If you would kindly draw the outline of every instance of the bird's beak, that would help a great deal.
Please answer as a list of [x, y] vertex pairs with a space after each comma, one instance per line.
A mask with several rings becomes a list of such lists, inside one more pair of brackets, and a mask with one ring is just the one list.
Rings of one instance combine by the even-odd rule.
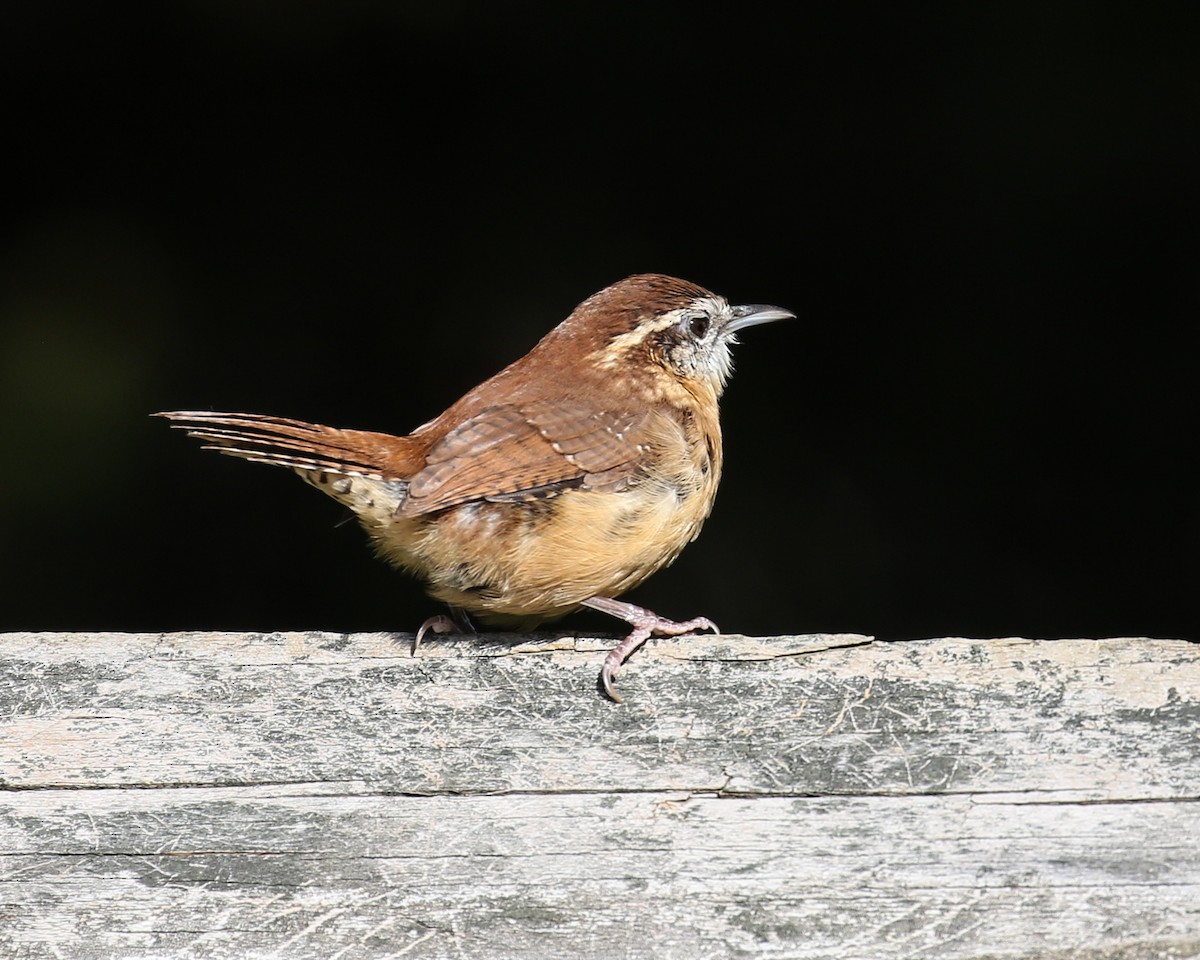
[[725, 327], [725, 331], [731, 333], [750, 326], [786, 319], [795, 318], [795, 314], [781, 307], [757, 304], [735, 306], [731, 307], [732, 319]]

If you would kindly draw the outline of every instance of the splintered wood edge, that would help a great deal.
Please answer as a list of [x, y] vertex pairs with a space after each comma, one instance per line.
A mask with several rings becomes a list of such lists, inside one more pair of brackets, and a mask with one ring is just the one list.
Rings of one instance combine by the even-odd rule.
[[[871, 644], [874, 637], [854, 634], [814, 634], [755, 637], [738, 634], [717, 634], [705, 633], [673, 637], [653, 637], [638, 651], [638, 658], [656, 657], [666, 659], [712, 661], [761, 661], [812, 653], [837, 648]], [[444, 640], [428, 654], [435, 656], [490, 656], [562, 651], [591, 653], [609, 650], [620, 640], [619, 636], [588, 636], [578, 635], [542, 637], [506, 634]], [[424, 643], [420, 655], [427, 655]]]

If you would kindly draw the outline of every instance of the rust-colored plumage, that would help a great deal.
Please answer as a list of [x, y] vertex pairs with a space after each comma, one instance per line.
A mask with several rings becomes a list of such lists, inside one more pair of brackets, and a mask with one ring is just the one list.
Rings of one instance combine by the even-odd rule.
[[271, 416], [181, 411], [160, 414], [222, 454], [289, 468], [354, 511], [384, 559], [421, 577], [431, 595], [449, 605], [455, 620], [435, 616], [421, 629], [449, 630], [469, 613], [491, 623], [526, 628], [589, 605], [629, 621], [634, 631], [607, 657], [601, 679], [608, 695], [619, 701], [611, 680], [627, 656], [651, 634], [675, 634], [713, 625], [703, 618], [678, 624], [614, 599], [672, 561], [698, 533], [713, 504], [723, 461], [717, 402], [730, 370], [729, 348], [740, 328], [792, 315], [776, 307], [737, 307], [691, 283], [657, 274], [628, 278], [590, 297], [525, 355], [407, 436], [339, 429]]

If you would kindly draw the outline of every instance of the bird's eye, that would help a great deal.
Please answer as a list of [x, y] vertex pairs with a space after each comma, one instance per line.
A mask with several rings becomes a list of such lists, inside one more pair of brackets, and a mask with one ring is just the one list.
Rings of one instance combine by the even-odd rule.
[[696, 315], [687, 319], [687, 328], [690, 334], [697, 339], [701, 339], [707, 334], [710, 325], [710, 321], [708, 317], [704, 315]]

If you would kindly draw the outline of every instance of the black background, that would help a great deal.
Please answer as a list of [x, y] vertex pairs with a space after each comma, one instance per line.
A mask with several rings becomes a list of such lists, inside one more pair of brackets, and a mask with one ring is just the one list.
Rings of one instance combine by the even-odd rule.
[[632, 272], [672, 272], [741, 302], [780, 303], [800, 319], [746, 331], [723, 405], [727, 471], [713, 518], [677, 564], [631, 595], [668, 616], [706, 615], [739, 632], [860, 631], [884, 637], [1158, 635], [1198, 638], [1195, 600], [1200, 536], [1195, 330], [1200, 311], [1200, 149], [1196, 7], [1116, 4], [796, 6], [784, 16], [742, 4], [712, 14], [693, 4], [605, 5], [190, 2], [136, 15], [48, 3], [2, 14], [6, 175], [0, 242], [0, 629], [411, 629], [434, 610], [417, 585], [375, 561], [340, 507], [285, 473], [209, 455], [147, 414], [172, 407], [248, 410], [403, 434], [526, 350], [586, 295]]

